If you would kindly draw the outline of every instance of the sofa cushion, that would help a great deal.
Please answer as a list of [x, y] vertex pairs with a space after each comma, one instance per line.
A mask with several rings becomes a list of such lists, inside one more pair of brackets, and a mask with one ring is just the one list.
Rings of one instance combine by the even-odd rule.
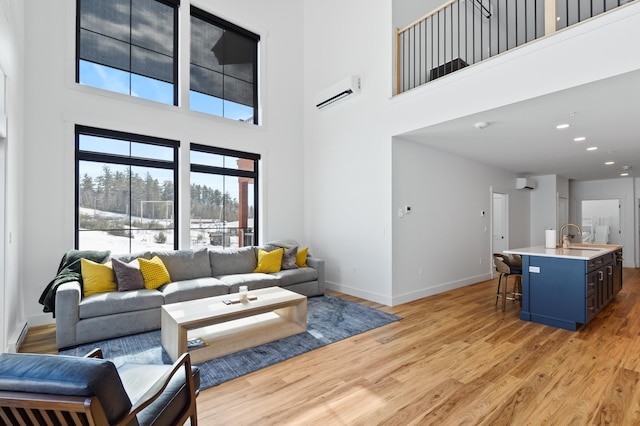
[[137, 259], [135, 259], [129, 263], [123, 262], [116, 258], [112, 258], [111, 260], [116, 280], [118, 291], [126, 291], [144, 289], [144, 279], [139, 268], [139, 263]]
[[257, 266], [257, 259], [255, 247], [243, 247], [236, 249], [210, 249], [209, 254], [211, 273], [212, 276], [217, 277], [221, 275], [227, 275], [239, 273], [251, 273]]
[[282, 259], [284, 250], [281, 248], [268, 252], [258, 248], [258, 255], [257, 266], [253, 272], [258, 273], [258, 272], [265, 273], [271, 273], [280, 271], [282, 263]]
[[211, 271], [207, 249], [205, 248], [195, 251], [187, 249], [183, 250], [174, 250], [153, 252], [152, 254], [158, 256], [163, 262], [168, 271], [172, 281], [180, 281], [206, 277], [211, 277]]
[[110, 361], [101, 359], [76, 357], [61, 355], [27, 354], [18, 354], [2, 353], [0, 357], [0, 390], [5, 391], [41, 393], [45, 394], [90, 397], [96, 396], [100, 400], [109, 424], [114, 424], [128, 413], [132, 405], [114, 364]]
[[150, 289], [155, 289], [172, 281], [171, 277], [162, 260], [158, 256], [154, 256], [151, 260], [142, 259], [138, 259], [142, 275], [144, 279], [145, 288]]
[[117, 288], [111, 262], [104, 264], [97, 263], [83, 258], [81, 259], [81, 272], [83, 283], [83, 295], [87, 296], [98, 293], [115, 291]]
[[159, 288], [160, 292], [163, 294], [165, 303], [174, 303], [197, 299], [222, 295], [229, 293], [229, 286], [220, 280], [210, 277], [206, 277], [188, 280], [178, 281], [167, 284]]
[[111, 255], [111, 259], [117, 259], [125, 263], [130, 263], [134, 260], [141, 258], [149, 260], [152, 256], [150, 251], [142, 251], [144, 252], [128, 253]]
[[270, 274], [277, 277], [280, 279], [280, 286], [285, 287], [291, 285], [305, 282], [310, 281], [314, 281], [318, 279], [318, 272], [316, 269], [308, 267], [301, 268], [289, 270], [282, 270], [276, 273]]
[[239, 285], [246, 285], [250, 291], [251, 290], [275, 286], [280, 286], [280, 278], [274, 274], [252, 273], [245, 274], [237, 274], [217, 276], [216, 278], [228, 285], [230, 293], [237, 293]]
[[308, 253], [308, 247], [304, 247], [306, 248], [299, 248], [297, 252], [296, 259], [296, 265], [299, 267], [306, 267], [308, 266], [306, 262], [307, 257]]
[[281, 269], [285, 270], [292, 269], [297, 269], [298, 267], [296, 263], [296, 259], [297, 255], [298, 247], [293, 247], [285, 250], [283, 254], [282, 261]]
[[[79, 317], [82, 319], [96, 317], [118, 313], [150, 309], [160, 307], [164, 302], [163, 294], [157, 290], [150, 290], [144, 289], [124, 292], [115, 292], [95, 294], [82, 299], [79, 305]], [[103, 326], [108, 327], [109, 323]]]

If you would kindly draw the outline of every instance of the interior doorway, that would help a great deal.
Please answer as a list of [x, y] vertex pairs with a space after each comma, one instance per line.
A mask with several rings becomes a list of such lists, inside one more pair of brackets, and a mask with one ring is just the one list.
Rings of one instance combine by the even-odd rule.
[[500, 253], [509, 248], [508, 227], [508, 194], [503, 193], [493, 192], [492, 195], [492, 243], [492, 253]]
[[598, 244], [609, 244], [622, 245], [621, 224], [621, 199], [603, 199], [601, 200], [582, 200], [581, 205], [581, 226], [583, 233], [582, 242]]

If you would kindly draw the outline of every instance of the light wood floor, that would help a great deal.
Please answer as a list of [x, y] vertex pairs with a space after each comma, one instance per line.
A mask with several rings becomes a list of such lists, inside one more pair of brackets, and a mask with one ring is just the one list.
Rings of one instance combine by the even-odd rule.
[[[625, 269], [623, 290], [616, 299], [587, 326], [576, 333], [518, 320], [519, 305], [509, 302], [505, 314], [494, 307], [495, 281], [488, 281], [391, 308], [347, 296], [340, 296], [402, 316], [400, 321], [324, 347], [201, 392], [197, 403], [201, 425], [321, 425], [422, 425], [426, 424], [449, 425], [568, 425], [599, 424], [623, 425], [640, 424], [640, 269]], [[43, 327], [29, 332], [21, 351], [55, 353], [55, 327]]]

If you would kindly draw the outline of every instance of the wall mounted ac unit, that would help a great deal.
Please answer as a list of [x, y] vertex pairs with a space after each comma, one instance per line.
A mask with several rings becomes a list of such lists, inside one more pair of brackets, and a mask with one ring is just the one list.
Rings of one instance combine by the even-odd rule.
[[516, 181], [516, 189], [532, 190], [536, 188], [536, 181], [532, 179], [528, 178], [517, 178]]
[[318, 94], [315, 99], [315, 104], [318, 109], [322, 110], [340, 101], [353, 96], [359, 94], [361, 90], [361, 81], [359, 76], [353, 75], [342, 81]]

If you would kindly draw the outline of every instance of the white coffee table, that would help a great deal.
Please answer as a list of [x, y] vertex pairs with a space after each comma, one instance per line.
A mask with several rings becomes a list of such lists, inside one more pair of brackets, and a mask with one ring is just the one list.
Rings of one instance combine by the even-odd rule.
[[187, 350], [187, 340], [201, 337], [208, 345], [188, 351], [194, 364], [303, 332], [307, 330], [307, 297], [278, 287], [270, 287], [249, 292], [249, 296], [257, 299], [228, 305], [223, 300], [238, 301], [238, 293], [164, 305], [161, 310], [161, 338], [163, 346], [173, 361]]

